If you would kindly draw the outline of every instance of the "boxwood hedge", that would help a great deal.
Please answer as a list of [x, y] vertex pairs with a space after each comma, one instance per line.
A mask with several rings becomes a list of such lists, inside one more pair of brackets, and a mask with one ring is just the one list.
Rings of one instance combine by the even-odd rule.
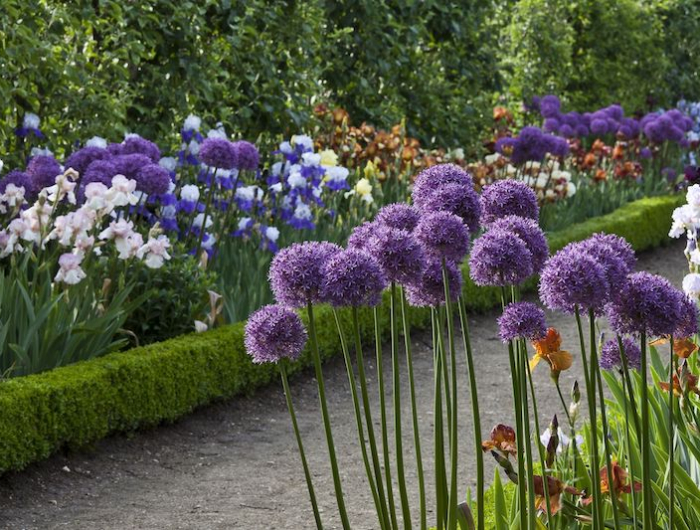
[[[174, 420], [207, 403], [250, 391], [271, 381], [276, 375], [275, 366], [253, 365], [246, 355], [243, 344], [243, 322], [200, 334], [192, 334], [124, 352], [116, 353], [39, 374], [7, 380], [0, 384], [0, 473], [19, 469], [47, 457], [61, 448], [79, 448], [95, 442], [112, 433], [129, 431]], [[601, 231], [623, 235], [638, 251], [654, 247], [666, 241], [672, 209], [680, 203], [679, 196], [639, 200], [603, 217], [590, 220], [549, 236], [551, 250], [555, 251], [568, 243]], [[331, 311], [322, 306], [318, 312], [319, 339], [323, 357], [330, 357], [340, 350]], [[464, 288], [469, 307], [475, 311], [483, 311], [498, 304], [496, 291], [477, 287], [467, 280]], [[373, 332], [371, 312], [361, 312], [362, 331], [368, 338]], [[414, 325], [424, 325], [428, 317], [427, 311], [415, 310], [410, 314]], [[299, 361], [289, 366], [290, 371], [297, 371], [311, 363], [306, 352]], [[382, 313], [383, 329], [387, 330], [388, 314]]]

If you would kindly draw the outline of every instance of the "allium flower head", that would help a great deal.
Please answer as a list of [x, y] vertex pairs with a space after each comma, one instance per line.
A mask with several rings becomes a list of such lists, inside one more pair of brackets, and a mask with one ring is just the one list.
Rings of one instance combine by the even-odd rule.
[[199, 158], [208, 166], [220, 169], [232, 169], [236, 168], [238, 161], [238, 152], [233, 143], [224, 138], [207, 138], [201, 143], [199, 151]]
[[502, 286], [519, 285], [533, 274], [532, 256], [524, 241], [514, 234], [500, 230], [490, 230], [475, 241], [469, 261], [471, 278], [478, 285]]
[[113, 156], [105, 149], [94, 147], [84, 147], [70, 155], [65, 161], [64, 165], [65, 169], [71, 168], [78, 172], [82, 177], [82, 175], [90, 164], [92, 162], [96, 160], [102, 160]]
[[30, 161], [26, 170], [32, 181], [32, 186], [36, 191], [52, 186], [55, 182], [55, 177], [62, 173], [61, 167], [57, 160], [51, 156], [35, 156]]
[[236, 151], [237, 163], [237, 168], [240, 170], [255, 171], [258, 169], [260, 156], [257, 147], [253, 144], [247, 141], [239, 141], [232, 143]]
[[[608, 239], [602, 234], [598, 234], [588, 239], [570, 244], [562, 250], [569, 251], [579, 251], [593, 258], [603, 269], [605, 273], [607, 282], [610, 287], [622, 285], [625, 283], [627, 275], [633, 272], [634, 264], [636, 260], [629, 244], [622, 238], [614, 239], [618, 236], [612, 236], [613, 239]], [[616, 296], [616, 292], [611, 289], [610, 296]], [[627, 252], [627, 246], [632, 253], [630, 258]]]
[[561, 107], [561, 102], [559, 98], [555, 95], [547, 95], [542, 97], [540, 101], [540, 112], [542, 116], [546, 118], [555, 117], [559, 114]]
[[619, 290], [619, 294], [606, 308], [608, 319], [612, 328], [619, 334], [639, 334], [643, 332], [650, 336], [666, 336], [675, 332], [682, 320], [682, 305], [684, 294], [674, 287], [663, 277], [645, 272], [638, 272], [628, 276], [628, 281], [622, 286], [616, 286]]
[[284, 305], [292, 307], [303, 307], [310, 303], [321, 303], [320, 293], [324, 278], [323, 271], [326, 262], [334, 255], [342, 250], [339, 246], [326, 242], [305, 242], [291, 245], [277, 253], [271, 264], [269, 275], [271, 288], [277, 301]]
[[349, 235], [347, 246], [354, 249], [361, 250], [365, 250], [366, 247], [370, 239], [377, 229], [377, 223], [366, 221], [354, 228], [350, 236]]
[[[599, 359], [599, 364], [602, 369], [607, 370], [622, 369], [623, 365], [620, 353], [619, 344], [617, 339], [613, 339], [606, 342], [602, 348]], [[641, 369], [641, 351], [638, 344], [630, 337], [624, 337], [622, 341], [626, 362], [628, 368]]]
[[[406, 286], [406, 293], [409, 304], [418, 307], [426, 307], [424, 306], [436, 307], [445, 304], [445, 293], [444, 289], [442, 263], [441, 260], [434, 258], [428, 258], [427, 264], [424, 272], [419, 281], [413, 284]], [[461, 294], [462, 284], [462, 276], [458, 266], [454, 262], [446, 261], [445, 264], [447, 273], [450, 297], [451, 301], [456, 301]]]
[[471, 176], [460, 167], [454, 164], [438, 164], [422, 171], [417, 177], [414, 183], [412, 193], [413, 203], [420, 209], [424, 201], [437, 189], [446, 184], [458, 184], [465, 187], [473, 187], [473, 182]]
[[387, 280], [378, 262], [366, 252], [353, 249], [347, 249], [336, 253], [327, 260], [322, 273], [323, 281], [321, 292], [321, 299], [336, 307], [349, 306], [354, 307], [379, 305], [381, 298], [381, 294], [387, 285]]
[[416, 237], [428, 254], [459, 263], [468, 252], [470, 241], [469, 233], [461, 218], [448, 212], [435, 212], [423, 215], [419, 221], [414, 233]]
[[136, 175], [137, 189], [147, 194], [164, 194], [168, 191], [171, 181], [170, 176], [167, 170], [158, 164], [152, 163], [141, 168]]
[[151, 164], [152, 163], [149, 157], [145, 155], [137, 153], [132, 154], [120, 155], [114, 157], [110, 160], [114, 165], [118, 173], [126, 177], [131, 180], [137, 180], [137, 177], [142, 168]]
[[130, 136], [123, 142], [120, 154], [141, 154], [146, 156], [154, 163], [158, 163], [161, 157], [160, 150], [156, 144], [139, 136]]
[[425, 268], [425, 258], [423, 249], [414, 235], [406, 231], [381, 225], [376, 225], [376, 229], [368, 241], [364, 250], [372, 256], [379, 264], [388, 281], [404, 285], [417, 282], [420, 278]]
[[512, 215], [498, 219], [490, 226], [490, 230], [500, 230], [515, 234], [524, 242], [532, 257], [533, 273], [539, 273], [548, 257], [549, 257], [549, 250], [547, 241], [544, 233], [539, 226], [537, 222], [531, 219]]
[[413, 232], [420, 218], [420, 214], [416, 207], [403, 203], [396, 203], [382, 207], [378, 212], [375, 221], [380, 224], [409, 232]]
[[254, 363], [259, 364], [270, 362], [275, 363], [284, 358], [297, 359], [306, 344], [307, 334], [300, 317], [291, 309], [278, 305], [269, 305], [260, 309], [251, 315], [246, 323], [244, 341], [247, 353], [251, 356]]
[[80, 182], [81, 186], [83, 187], [92, 182], [99, 182], [110, 188], [112, 182], [112, 178], [118, 174], [118, 168], [109, 160], [96, 160], [91, 163], [81, 177]]
[[547, 261], [540, 277], [539, 295], [544, 305], [553, 310], [558, 310], [569, 314], [573, 314], [577, 306], [582, 313], [592, 308], [598, 314], [609, 300], [610, 290], [605, 269], [594, 258], [574, 248], [568, 248], [559, 251]]
[[539, 220], [539, 209], [536, 196], [533, 190], [523, 182], [510, 179], [498, 181], [484, 188], [481, 195], [482, 223], [488, 225], [497, 219], [510, 215], [515, 215], [535, 220]]
[[695, 302], [687, 296], [683, 296], [681, 302], [679, 323], [673, 333], [674, 339], [677, 338], [679, 339], [693, 337], [698, 331], [698, 323], [699, 315], [698, 308]]
[[461, 218], [468, 228], [470, 233], [474, 234], [479, 231], [481, 211], [481, 207], [478, 195], [471, 186], [466, 186], [458, 184], [444, 184], [436, 189], [430, 194], [425, 194], [423, 199], [415, 204], [423, 213], [444, 211], [456, 215]]
[[530, 302], [518, 302], [507, 305], [502, 315], [498, 320], [500, 338], [505, 343], [513, 340], [520, 339], [531, 341], [541, 340], [545, 337], [547, 330], [544, 311], [536, 305]]

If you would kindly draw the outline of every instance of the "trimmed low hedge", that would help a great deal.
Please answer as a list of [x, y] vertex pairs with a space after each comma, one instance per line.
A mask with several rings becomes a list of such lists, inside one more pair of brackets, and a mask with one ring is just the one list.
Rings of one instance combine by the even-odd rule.
[[[244, 322], [199, 334], [192, 334], [128, 351], [113, 354], [35, 375], [11, 379], [0, 384], [0, 474], [10, 470], [18, 470], [47, 457], [62, 447], [79, 448], [95, 442], [112, 433], [129, 431], [176, 419], [207, 403], [251, 391], [276, 377], [276, 368], [271, 365], [253, 365], [243, 347]], [[551, 251], [556, 251], [568, 243], [601, 231], [618, 234], [627, 238], [636, 250], [645, 250], [666, 241], [672, 210], [681, 203], [681, 197], [664, 197], [636, 201], [608, 215], [581, 223], [549, 236]], [[338, 353], [340, 348], [332, 313], [328, 307], [320, 307], [316, 316], [322, 357], [326, 358]], [[480, 288], [466, 279], [464, 290], [468, 305], [472, 310], [483, 311], [498, 304], [497, 290]], [[362, 334], [368, 339], [373, 335], [372, 311], [366, 310], [360, 313]], [[429, 317], [426, 310], [411, 310], [411, 321], [417, 326], [425, 325]], [[289, 365], [290, 373], [312, 364], [306, 351], [299, 361]], [[388, 331], [388, 315], [386, 309], [381, 312], [383, 331]], [[340, 313], [344, 326], [348, 326], [349, 312]]]

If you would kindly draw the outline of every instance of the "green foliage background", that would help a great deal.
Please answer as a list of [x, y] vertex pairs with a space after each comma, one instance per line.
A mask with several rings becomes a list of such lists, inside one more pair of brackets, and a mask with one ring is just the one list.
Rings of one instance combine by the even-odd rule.
[[388, 126], [406, 116], [409, 132], [427, 144], [476, 146], [482, 125], [490, 118], [490, 108], [500, 94], [513, 100], [553, 91], [563, 96], [569, 108], [583, 109], [620, 101], [629, 111], [646, 109], [650, 105], [671, 105], [680, 97], [700, 99], [700, 53], [697, 36], [700, 29], [700, 0], [388, 0], [140, 0], [127, 2], [111, 0], [4, 0], [0, 6], [0, 143], [7, 154], [16, 148], [13, 131], [28, 111], [43, 117], [43, 129], [58, 153], [96, 134], [118, 140], [125, 131], [137, 132], [166, 146], [176, 143], [179, 125], [187, 114], [194, 111], [212, 125], [218, 121], [246, 138], [292, 133], [311, 125], [313, 107], [323, 101], [347, 107], [354, 120]]

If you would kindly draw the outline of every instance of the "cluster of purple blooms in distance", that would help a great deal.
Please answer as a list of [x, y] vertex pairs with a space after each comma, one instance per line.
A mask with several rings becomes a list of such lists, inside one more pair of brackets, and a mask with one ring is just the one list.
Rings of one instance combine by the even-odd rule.
[[[611, 339], [604, 344], [600, 354], [599, 364], [602, 369], [610, 371], [623, 369], [623, 364], [618, 341], [617, 339]], [[637, 342], [631, 337], [623, 337], [622, 344], [627, 366], [630, 368], [639, 370], [641, 367], [641, 351]]]
[[595, 136], [613, 135], [625, 140], [632, 140], [644, 135], [651, 143], [658, 144], [668, 141], [686, 146], [686, 134], [693, 129], [694, 120], [677, 108], [662, 112], [648, 113], [640, 119], [625, 116], [624, 109], [616, 104], [591, 112], [581, 113], [573, 111], [564, 113], [561, 108], [561, 102], [556, 95], [547, 95], [541, 98], [534, 98], [532, 108], [538, 111], [544, 120], [543, 125], [544, 131], [555, 134], [568, 139]]
[[559, 158], [565, 157], [570, 153], [570, 148], [566, 139], [555, 135], [550, 134], [537, 127], [527, 126], [522, 128], [517, 137], [504, 137], [497, 140], [495, 147], [496, 151], [503, 155], [509, 156], [512, 163], [516, 165], [524, 164], [527, 162], [541, 162], [547, 154]]

